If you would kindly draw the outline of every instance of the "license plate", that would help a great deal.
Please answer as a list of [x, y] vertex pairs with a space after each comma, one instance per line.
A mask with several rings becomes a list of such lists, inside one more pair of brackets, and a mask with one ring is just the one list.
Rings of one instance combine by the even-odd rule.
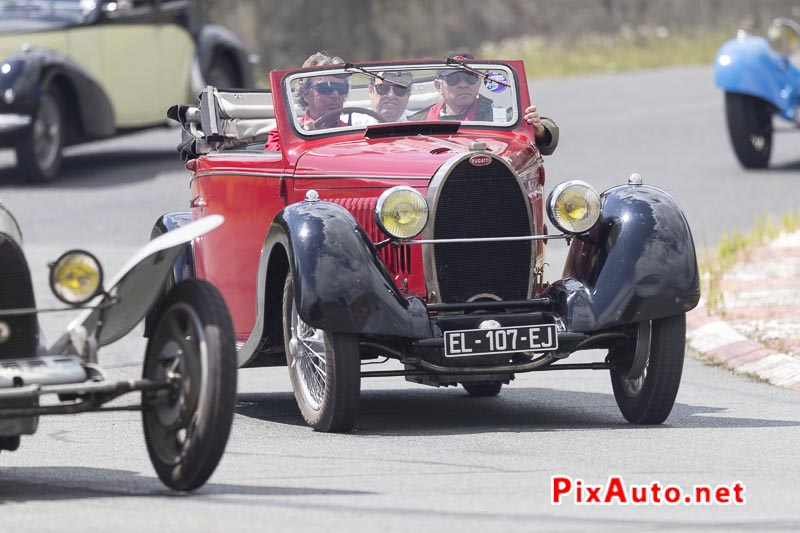
[[554, 324], [545, 324], [541, 325], [508, 327], [495, 329], [483, 329], [452, 331], [445, 332], [445, 357], [459, 357], [524, 352], [542, 352], [555, 350], [558, 346], [557, 330]]

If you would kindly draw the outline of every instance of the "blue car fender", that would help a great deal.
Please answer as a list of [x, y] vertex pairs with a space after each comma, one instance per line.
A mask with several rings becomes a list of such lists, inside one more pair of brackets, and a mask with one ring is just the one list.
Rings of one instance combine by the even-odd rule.
[[614, 187], [601, 195], [602, 209], [600, 219], [589, 233], [574, 239], [569, 250], [562, 279], [551, 284], [543, 293], [551, 298], [554, 309], [564, 319], [569, 331], [590, 332], [630, 323], [667, 317], [687, 312], [696, 306], [700, 298], [699, 274], [692, 235], [684, 215], [675, 201], [668, 193], [656, 187], [644, 185]]
[[800, 72], [784, 57], [775, 52], [764, 37], [748, 36], [726, 42], [720, 49], [716, 57], [714, 74], [716, 85], [726, 92], [746, 94], [760, 98], [774, 105], [780, 115], [789, 120], [794, 119], [794, 109], [798, 102], [798, 89], [800, 89]]

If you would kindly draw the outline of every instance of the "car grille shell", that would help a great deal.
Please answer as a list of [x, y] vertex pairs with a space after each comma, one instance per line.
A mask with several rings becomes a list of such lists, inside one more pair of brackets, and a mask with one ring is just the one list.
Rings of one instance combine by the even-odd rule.
[[[503, 161], [494, 157], [487, 166], [474, 166], [468, 156], [463, 156], [449, 165], [445, 165], [435, 176], [428, 193], [429, 204], [434, 206], [432, 219], [423, 238], [428, 239], [464, 239], [527, 236], [534, 234], [530, 203], [516, 173]], [[517, 300], [529, 298], [532, 286], [533, 241], [439, 243], [427, 245], [424, 253], [429, 291], [435, 293], [429, 300], [444, 303], [456, 303], [489, 299], [498, 300]]]

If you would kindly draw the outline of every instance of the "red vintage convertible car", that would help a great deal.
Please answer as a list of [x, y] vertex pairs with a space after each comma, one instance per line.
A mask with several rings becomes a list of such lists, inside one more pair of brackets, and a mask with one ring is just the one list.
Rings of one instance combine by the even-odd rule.
[[[165, 214], [155, 225], [154, 236], [211, 214], [223, 214], [227, 222], [218, 230], [195, 240], [173, 269], [174, 283], [190, 276], [211, 281], [220, 289], [231, 311], [237, 337], [239, 367], [288, 365], [297, 404], [309, 426], [322, 431], [345, 431], [353, 427], [357, 416], [361, 377], [404, 376], [409, 381], [438, 387], [461, 384], [471, 396], [492, 396], [521, 372], [564, 369], [607, 369], [621, 414], [632, 423], [657, 424], [669, 417], [679, 386], [684, 355], [685, 315], [699, 300], [699, 278], [693, 241], [687, 221], [673, 198], [661, 189], [643, 184], [637, 176], [600, 194], [584, 181], [570, 181], [557, 185], [545, 201], [543, 162], [530, 125], [520, 118], [530, 100], [522, 62], [450, 59], [341, 65], [271, 72], [271, 92], [222, 92], [209, 86], [196, 105], [175, 106], [169, 112], [184, 125], [183, 154], [191, 174], [191, 211]], [[481, 110], [456, 121], [436, 111], [452, 74], [455, 86], [469, 85]], [[564, 238], [572, 242], [562, 279], [548, 284], [543, 281], [544, 241]], [[373, 108], [375, 86], [386, 84], [408, 107], [392, 120]], [[567, 363], [573, 351], [605, 349], [608, 355], [593, 363]], [[309, 99], [327, 97], [336, 102], [323, 116], [311, 116]], [[384, 371], [361, 365], [390, 359], [401, 362]], [[280, 150], [265, 150], [264, 141], [276, 129]]]

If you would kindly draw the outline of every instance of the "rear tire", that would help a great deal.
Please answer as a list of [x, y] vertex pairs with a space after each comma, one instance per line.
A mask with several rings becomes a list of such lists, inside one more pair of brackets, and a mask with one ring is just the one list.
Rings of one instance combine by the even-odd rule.
[[665, 421], [672, 410], [681, 380], [685, 349], [685, 314], [650, 321], [650, 339], [645, 344], [646, 361], [642, 370], [635, 376], [626, 375], [632, 369], [636, 347], [636, 338], [623, 350], [612, 351], [610, 355], [612, 366], [610, 373], [615, 399], [622, 414], [630, 422], [636, 424], [659, 424]]
[[284, 286], [283, 299], [283, 329], [287, 364], [296, 401], [306, 423], [316, 431], [327, 432], [346, 432], [352, 429], [357, 418], [360, 394], [360, 358], [357, 337], [351, 334], [336, 333], [314, 328], [303, 322], [296, 309], [292, 274], [288, 273]]
[[214, 286], [202, 280], [190, 279], [178, 284], [169, 292], [160, 308], [153, 337], [148, 341], [143, 378], [163, 382], [173, 375], [178, 377], [176, 388], [142, 392], [144, 434], [150, 459], [161, 481], [173, 490], [190, 491], [202, 486], [214, 471], [222, 456], [229, 436], [235, 410], [237, 372], [234, 334], [231, 319], [224, 301]]
[[65, 142], [65, 118], [63, 98], [57, 88], [52, 85], [45, 87], [42, 99], [31, 126], [16, 145], [17, 165], [28, 181], [35, 183], [43, 183], [48, 182], [55, 178], [61, 166], [63, 157], [62, 152]]
[[730, 137], [736, 156], [743, 167], [750, 169], [762, 169], [768, 166], [771, 153], [773, 132], [772, 123], [772, 105], [759, 98], [748, 95], [736, 93], [726, 93], [725, 98], [727, 122]]

